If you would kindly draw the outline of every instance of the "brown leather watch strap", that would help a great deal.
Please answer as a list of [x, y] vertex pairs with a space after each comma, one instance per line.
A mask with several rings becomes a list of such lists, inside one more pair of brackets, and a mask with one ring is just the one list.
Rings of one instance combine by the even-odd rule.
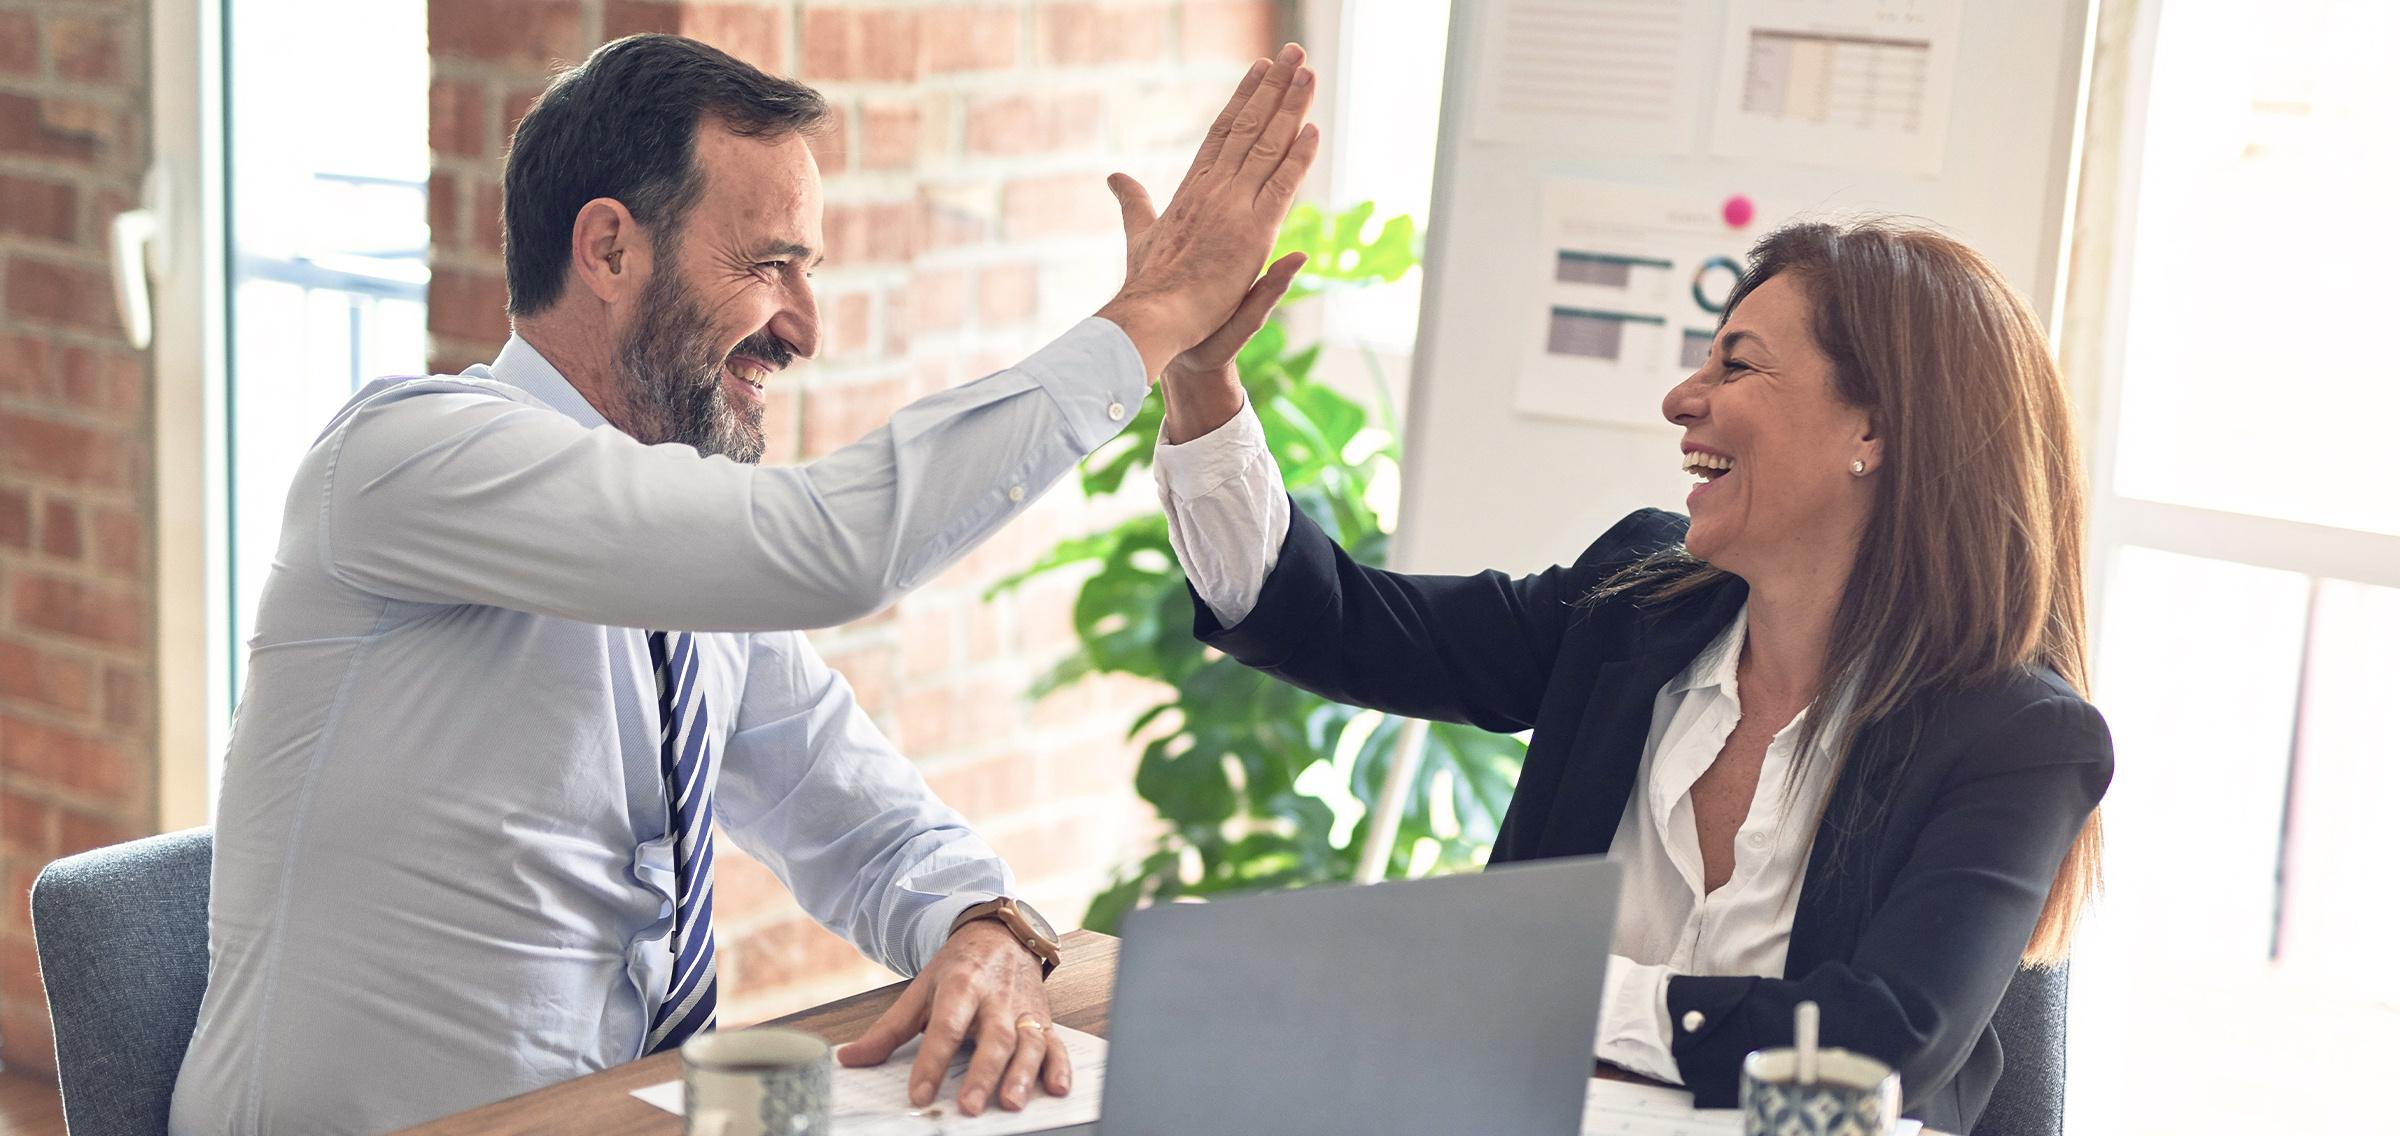
[[1046, 980], [1063, 959], [1063, 954], [1046, 921], [1028, 905], [1022, 905], [1013, 898], [1003, 897], [968, 907], [954, 920], [949, 933], [954, 934], [966, 924], [981, 919], [990, 919], [999, 923], [1042, 963], [1042, 976]]

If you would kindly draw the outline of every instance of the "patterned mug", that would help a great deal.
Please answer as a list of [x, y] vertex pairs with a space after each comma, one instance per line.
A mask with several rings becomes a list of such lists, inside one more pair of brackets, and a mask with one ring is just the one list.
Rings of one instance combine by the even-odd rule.
[[1752, 1051], [1743, 1063], [1740, 1091], [1745, 1136], [1891, 1136], [1901, 1116], [1901, 1078], [1897, 1072], [1876, 1059], [1842, 1049], [1819, 1049], [1817, 1077], [1812, 1084], [1799, 1084], [1796, 1074], [1797, 1054], [1793, 1048]]
[[832, 1047], [819, 1036], [789, 1029], [756, 1028], [729, 1032], [702, 1032], [681, 1048], [684, 1075], [686, 1136], [830, 1136], [832, 1102]]

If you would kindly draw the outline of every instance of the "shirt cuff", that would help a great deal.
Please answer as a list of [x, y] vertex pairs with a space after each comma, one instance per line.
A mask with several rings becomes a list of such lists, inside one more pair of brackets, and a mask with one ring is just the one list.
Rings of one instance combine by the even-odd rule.
[[1267, 578], [1275, 571], [1289, 529], [1291, 504], [1253, 406], [1246, 399], [1238, 413], [1214, 430], [1180, 445], [1168, 445], [1162, 436], [1153, 454], [1154, 477], [1169, 527], [1170, 541], [1189, 581], [1220, 625], [1237, 626], [1256, 605]]
[[969, 890], [945, 896], [921, 910], [913, 935], [918, 952], [916, 971], [929, 964], [950, 936], [952, 924], [967, 908], [1002, 897], [1000, 892]]
[[1644, 965], [1614, 954], [1610, 955], [1594, 1046], [1595, 1057], [1638, 1074], [1672, 1084], [1682, 1084], [1681, 1072], [1672, 1052], [1666, 988], [1673, 973], [1667, 966]]
[[1048, 394], [1067, 419], [1077, 444], [1087, 453], [1099, 448], [1132, 421], [1148, 391], [1148, 379], [1140, 355], [1123, 330], [1116, 323], [1096, 316], [1087, 318], [1017, 366]]

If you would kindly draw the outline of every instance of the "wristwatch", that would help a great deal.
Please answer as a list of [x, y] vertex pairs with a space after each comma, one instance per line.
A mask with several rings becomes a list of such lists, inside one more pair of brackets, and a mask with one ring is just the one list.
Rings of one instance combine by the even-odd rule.
[[1058, 936], [1047, 921], [1035, 909], [1012, 898], [1004, 897], [969, 907], [954, 920], [949, 933], [954, 934], [965, 925], [979, 919], [991, 919], [1000, 923], [1030, 952], [1042, 962], [1042, 975], [1045, 981], [1063, 959]]

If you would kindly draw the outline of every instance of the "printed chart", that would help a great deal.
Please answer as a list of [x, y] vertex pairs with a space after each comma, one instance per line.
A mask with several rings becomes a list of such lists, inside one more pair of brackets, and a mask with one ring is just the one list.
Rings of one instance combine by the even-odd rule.
[[1719, 64], [1718, 101], [1711, 146], [1715, 155], [1927, 174], [1940, 173], [1955, 66], [1960, 0], [1733, 0]]

